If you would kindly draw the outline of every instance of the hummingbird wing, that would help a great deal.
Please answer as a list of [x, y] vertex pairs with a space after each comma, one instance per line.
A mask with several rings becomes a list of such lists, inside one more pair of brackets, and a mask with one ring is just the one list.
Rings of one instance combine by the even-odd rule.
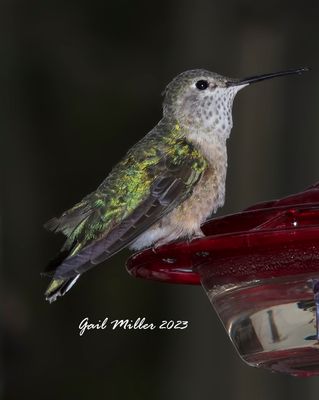
[[170, 136], [169, 141], [158, 142], [158, 138], [148, 138], [147, 147], [142, 141], [129, 152], [122, 162], [117, 165], [108, 177], [96, 191], [89, 195], [74, 207], [59, 218], [51, 220], [46, 226], [50, 229], [56, 231], [62, 231], [68, 238], [57, 262], [51, 264], [50, 270], [55, 269], [54, 278], [63, 279], [70, 278], [82, 273], [105, 260], [132, 242], [141, 234], [188, 197], [207, 166], [207, 162], [195, 148], [181, 136], [176, 134]]

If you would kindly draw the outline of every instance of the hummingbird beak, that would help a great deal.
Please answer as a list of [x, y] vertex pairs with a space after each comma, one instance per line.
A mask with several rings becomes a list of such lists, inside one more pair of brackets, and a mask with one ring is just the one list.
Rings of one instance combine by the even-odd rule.
[[235, 86], [247, 85], [253, 83], [277, 77], [295, 74], [301, 75], [304, 72], [306, 72], [310, 70], [309, 68], [305, 67], [303, 68], [296, 69], [292, 70], [289, 70], [272, 73], [254, 76], [249, 77], [242, 79], [232, 81], [228, 81], [227, 84], [228, 87]]

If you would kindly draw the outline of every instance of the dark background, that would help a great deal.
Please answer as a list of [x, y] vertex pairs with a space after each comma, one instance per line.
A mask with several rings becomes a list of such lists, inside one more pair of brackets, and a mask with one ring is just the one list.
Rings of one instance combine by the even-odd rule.
[[[319, 59], [318, 44], [318, 2], [277, 1], [257, 2], [252, 0], [132, 2], [121, 0], [114, 2], [46, 1], [2, 0], [0, 14], [0, 103], [1, 171], [0, 248], [1, 270], [0, 332], [1, 352], [0, 399], [65, 399], [69, 398], [156, 399], [317, 399], [319, 378], [297, 379], [247, 367], [239, 359], [201, 288], [165, 284], [134, 279], [127, 274], [124, 265], [129, 252], [125, 251], [85, 275], [68, 295], [50, 306], [42, 297], [48, 280], [39, 277], [40, 272], [62, 243], [62, 239], [44, 231], [42, 223], [71, 206], [98, 185], [129, 147], [150, 130], [161, 117], [161, 91], [177, 73], [191, 68], [202, 67], [227, 75], [237, 77], [295, 67], [311, 66], [312, 72], [301, 77], [288, 77], [255, 85], [239, 94], [234, 103], [234, 128], [228, 144], [229, 164], [226, 193], [226, 204], [221, 213], [235, 212], [256, 202], [280, 197], [301, 190], [319, 179], [318, 142]], [[93, 331], [80, 338], [77, 325], [87, 315], [93, 323], [103, 319], [146, 317], [152, 323], [165, 319], [189, 319], [189, 329], [182, 331]]]

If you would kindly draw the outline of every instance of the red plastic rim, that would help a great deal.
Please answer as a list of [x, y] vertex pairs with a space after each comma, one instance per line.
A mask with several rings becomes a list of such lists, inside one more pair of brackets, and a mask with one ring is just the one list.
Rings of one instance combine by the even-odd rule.
[[149, 249], [133, 255], [127, 262], [127, 268], [130, 274], [137, 277], [173, 283], [194, 284], [200, 284], [199, 270], [202, 266], [209, 267], [216, 283], [222, 284], [250, 279], [258, 279], [297, 274], [319, 271], [319, 183], [305, 191], [279, 200], [267, 202], [255, 205], [240, 213], [213, 219], [204, 224], [203, 229], [206, 237], [189, 242], [185, 241], [163, 246], [155, 250]]

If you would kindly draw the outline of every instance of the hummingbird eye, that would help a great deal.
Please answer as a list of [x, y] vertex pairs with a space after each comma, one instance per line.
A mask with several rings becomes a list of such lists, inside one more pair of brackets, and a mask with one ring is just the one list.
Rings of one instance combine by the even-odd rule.
[[207, 89], [209, 85], [208, 81], [204, 80], [201, 80], [197, 81], [195, 85], [197, 89], [202, 90], [203, 90]]

